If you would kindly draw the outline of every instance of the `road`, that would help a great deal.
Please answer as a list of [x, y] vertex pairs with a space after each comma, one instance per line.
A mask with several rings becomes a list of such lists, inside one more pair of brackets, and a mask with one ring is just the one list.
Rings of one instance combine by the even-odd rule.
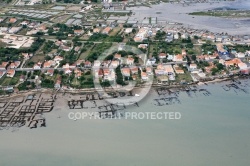
[[[55, 68], [42, 68], [38, 69], [28, 68], [15, 68], [15, 71], [44, 71], [51, 70]], [[96, 69], [100, 68], [98, 69], [106, 69], [109, 67], [101, 67], [103, 66], [98, 67], [92, 66], [91, 68], [89, 67], [79, 67], [71, 68], [72, 70], [77, 68], [80, 69], [85, 70]], [[183, 64], [187, 64], [187, 62], [169, 62], [167, 63], [161, 63], [164, 65], [170, 65]], [[136, 65], [134, 66], [128, 66], [131, 67], [142, 67], [140, 68], [151, 67], [148, 65]], [[57, 68], [56, 69], [56, 70], [60, 71], [64, 71], [66, 69], [62, 68]], [[6, 71], [6, 69], [0, 69], [0, 71]], [[151, 66], [154, 68], [155, 68], [158, 66], [156, 65]], [[114, 68], [108, 68], [111, 69], [116, 69]]]

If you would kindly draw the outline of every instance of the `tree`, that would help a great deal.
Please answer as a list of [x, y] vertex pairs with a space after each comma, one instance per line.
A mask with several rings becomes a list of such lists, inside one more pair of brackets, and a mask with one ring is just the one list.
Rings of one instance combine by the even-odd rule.
[[51, 57], [50, 56], [46, 56], [45, 59], [46, 61], [51, 60]]
[[133, 27], [132, 32], [132, 33], [136, 33], [136, 31]]
[[198, 36], [194, 36], [194, 39], [198, 40], [200, 38]]
[[86, 78], [82, 75], [79, 79], [80, 81], [84, 81]]
[[216, 66], [218, 69], [219, 70], [223, 70], [224, 69], [224, 65], [220, 64], [222, 63], [217, 63]]
[[54, 71], [54, 74], [58, 74], [59, 72], [56, 68]]
[[47, 33], [50, 35], [54, 34], [53, 33], [53, 28], [49, 28]]
[[23, 71], [22, 74], [25, 75], [28, 73], [25, 71]]
[[206, 68], [207, 67], [209, 66], [209, 63], [206, 61], [204, 61], [203, 64]]
[[192, 55], [191, 57], [193, 61], [196, 61], [196, 55]]
[[212, 75], [215, 75], [218, 71], [218, 69], [216, 68], [212, 68], [211, 71], [212, 71]]
[[120, 65], [116, 68], [116, 72], [117, 78], [116, 80], [117, 84], [121, 85], [125, 85], [125, 82], [123, 80], [123, 76], [121, 72]]

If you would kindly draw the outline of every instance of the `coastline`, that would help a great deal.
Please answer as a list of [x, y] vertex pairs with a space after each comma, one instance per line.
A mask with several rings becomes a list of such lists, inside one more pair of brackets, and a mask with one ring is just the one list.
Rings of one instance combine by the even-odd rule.
[[[8, 95], [1, 95], [0, 98], [4, 98], [8, 99], [17, 97], [22, 96], [28, 95], [36, 93], [42, 93], [46, 94], [46, 93], [50, 94], [59, 93], [69, 93], [74, 94], [81, 93], [85, 93], [102, 92], [103, 90], [104, 89], [99, 90], [95, 88], [78, 89], [74, 89], [70, 90], [70, 89], [56, 91], [55, 89], [47, 89], [43, 88], [43, 89], [32, 90], [24, 91], [19, 91], [17, 94], [16, 92], [12, 94]], [[161, 84], [152, 84], [151, 88], [159, 88], [164, 87], [168, 89], [172, 89], [172, 88], [176, 89], [194, 85], [194, 86], [196, 85], [200, 86], [203, 85], [225, 82], [233, 79], [229, 77], [224, 77], [226, 78], [217, 78], [212, 80], [210, 79], [205, 81], [201, 81], [195, 82], [188, 84], [182, 84], [184, 85], [179, 84], [175, 85]], [[105, 88], [105, 91], [109, 92], [118, 91], [122, 89], [116, 88], [118, 89], [109, 88]], [[134, 90], [139, 89], [139, 90], [144, 88], [148, 86], [141, 85], [140, 86], [136, 86], [132, 89]], [[234, 76], [233, 80], [234, 79], [244, 79], [238, 76]]]

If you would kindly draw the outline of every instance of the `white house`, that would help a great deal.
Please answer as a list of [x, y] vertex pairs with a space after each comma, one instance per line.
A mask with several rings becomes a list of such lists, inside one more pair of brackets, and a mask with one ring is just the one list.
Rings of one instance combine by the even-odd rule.
[[239, 58], [244, 58], [245, 56], [245, 54], [241, 52], [239, 52], [234, 55]]

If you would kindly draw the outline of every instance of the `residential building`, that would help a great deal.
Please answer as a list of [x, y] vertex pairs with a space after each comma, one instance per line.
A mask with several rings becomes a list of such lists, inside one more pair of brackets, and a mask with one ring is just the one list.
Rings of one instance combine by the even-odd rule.
[[90, 68], [92, 65], [93, 64], [89, 61], [85, 61], [84, 64], [85, 69], [86, 68]]
[[239, 52], [240, 53], [236, 53], [235, 56], [238, 58], [244, 58], [245, 57], [245, 53]]
[[105, 27], [107, 28], [103, 29], [102, 33], [105, 34], [109, 34], [112, 29], [111, 27]]
[[72, 73], [72, 69], [68, 68], [64, 68], [64, 73], [67, 74], [71, 74]]
[[127, 28], [124, 30], [124, 34], [125, 32], [127, 34], [132, 32], [133, 30], [133, 28]]
[[9, 67], [10, 68], [12, 69], [17, 68], [20, 66], [21, 62], [19, 61], [14, 61], [16, 62], [12, 62]]
[[23, 75], [21, 75], [19, 79], [20, 82], [24, 82], [25, 80], [25, 76]]
[[174, 65], [174, 70], [176, 74], [184, 74], [185, 73], [183, 69], [177, 65]]
[[189, 68], [192, 70], [197, 69], [197, 64], [193, 64], [195, 63], [191, 64], [190, 64]]
[[141, 72], [141, 78], [143, 81], [147, 81], [148, 80], [148, 76], [146, 72]]
[[154, 65], [156, 63], [156, 59], [153, 57], [149, 59], [148, 59], [146, 63], [146, 65]]
[[76, 78], [80, 78], [82, 75], [82, 71], [80, 69], [76, 68], [74, 71], [75, 76]]
[[47, 72], [45, 74], [52, 77], [54, 74], [54, 69], [51, 69], [47, 70]]
[[64, 58], [60, 56], [56, 56], [55, 55], [54, 60], [57, 64], [61, 63], [59, 62], [62, 61]]
[[130, 68], [122, 68], [121, 71], [123, 76], [130, 77]]
[[157, 56], [161, 59], [163, 59], [167, 57], [167, 54], [165, 53], [161, 53]]
[[18, 32], [22, 29], [21, 25], [20, 27], [11, 27], [8, 31], [9, 33], [14, 34]]
[[142, 42], [147, 36], [148, 32], [148, 28], [140, 28], [139, 31], [134, 38], [134, 41], [137, 42]]
[[174, 56], [173, 61], [178, 62], [180, 62], [184, 61], [184, 58], [182, 54], [178, 54]]
[[43, 67], [44, 68], [50, 68], [55, 66], [56, 65], [55, 61], [51, 60], [44, 62]]
[[10, 63], [8, 62], [2, 62], [1, 66], [0, 64], [0, 69], [3, 70], [5, 70], [6, 69], [8, 64]]
[[30, 53], [22, 53], [22, 57], [23, 55], [24, 59], [28, 60], [29, 59], [34, 55], [32, 53], [28, 54]]
[[134, 74], [138, 74], [138, 67], [135, 66], [130, 68], [131, 69], [131, 73]]
[[112, 60], [110, 64], [110, 68], [117, 68], [119, 65], [119, 61], [117, 60]]
[[146, 72], [148, 75], [152, 75], [153, 74], [152, 69], [151, 67], [146, 67]]
[[83, 34], [84, 32], [84, 30], [80, 29], [78, 30], [74, 30], [74, 34], [78, 36]]
[[226, 67], [233, 66], [238, 66], [239, 63], [243, 63], [242, 62], [240, 59], [236, 58], [233, 59], [228, 61], [224, 61], [226, 62], [224, 63]]
[[95, 60], [94, 63], [93, 67], [100, 67], [101, 66], [101, 62], [99, 60]]
[[15, 18], [10, 18], [9, 21], [9, 23], [16, 23], [17, 21], [17, 19]]
[[41, 62], [37, 62], [39, 63], [34, 64], [33, 69], [37, 70], [41, 69], [42, 62], [41, 64]]
[[126, 64], [129, 65], [133, 65], [134, 63], [134, 58], [130, 57], [129, 56], [126, 60]]
[[248, 67], [247, 64], [242, 62], [243, 63], [238, 63], [238, 67], [242, 70], [242, 69], [246, 69]]
[[100, 28], [94, 28], [93, 31], [93, 33], [100, 33]]
[[116, 53], [114, 56], [114, 59], [121, 60], [121, 54]]
[[30, 22], [26, 20], [24, 21], [23, 21], [19, 24], [23, 26], [26, 25], [26, 27], [29, 23]]
[[8, 69], [7, 72], [7, 77], [13, 78], [15, 74], [15, 69]]
[[0, 71], [0, 78], [1, 78], [5, 75], [6, 71]]
[[148, 48], [148, 44], [140, 44], [139, 43], [138, 48], [147, 49]]
[[55, 89], [60, 89], [61, 87], [61, 77], [58, 77], [54, 86]]

